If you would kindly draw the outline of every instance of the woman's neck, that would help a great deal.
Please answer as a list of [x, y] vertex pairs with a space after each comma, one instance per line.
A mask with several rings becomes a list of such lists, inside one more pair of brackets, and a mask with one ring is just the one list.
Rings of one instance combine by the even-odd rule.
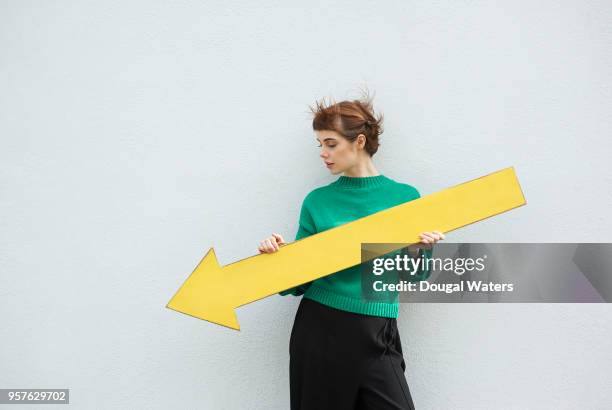
[[380, 174], [375, 167], [370, 156], [365, 160], [360, 162], [354, 166], [344, 171], [344, 176], [351, 177], [359, 177], [376, 176]]

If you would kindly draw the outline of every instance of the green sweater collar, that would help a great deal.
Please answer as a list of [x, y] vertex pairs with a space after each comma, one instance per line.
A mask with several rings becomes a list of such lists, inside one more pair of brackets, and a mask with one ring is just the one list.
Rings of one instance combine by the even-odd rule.
[[361, 177], [356, 177], [340, 176], [332, 185], [340, 189], [374, 188], [385, 185], [393, 181], [382, 174], [381, 175]]

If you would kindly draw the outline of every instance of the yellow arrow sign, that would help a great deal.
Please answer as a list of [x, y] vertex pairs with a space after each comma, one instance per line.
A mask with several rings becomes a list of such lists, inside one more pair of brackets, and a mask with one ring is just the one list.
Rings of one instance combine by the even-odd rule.
[[167, 308], [234, 329], [240, 330], [235, 312], [235, 308], [361, 263], [361, 243], [387, 243], [408, 244], [420, 242], [420, 232], [436, 230], [447, 232], [521, 206], [526, 203], [513, 167], [509, 167], [496, 172], [384, 210], [283, 246], [277, 252], [255, 255], [221, 267], [212, 247], [169, 302]]

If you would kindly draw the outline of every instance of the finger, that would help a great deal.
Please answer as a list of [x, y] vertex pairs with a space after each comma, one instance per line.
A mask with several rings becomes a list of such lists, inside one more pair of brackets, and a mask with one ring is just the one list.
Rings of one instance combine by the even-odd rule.
[[434, 232], [432, 232], [431, 235], [432, 239], [433, 237], [434, 243], [438, 241], [439, 239], [440, 241], [440, 235]]
[[430, 241], [435, 239], [431, 233], [429, 232], [423, 232], [421, 235], [426, 239]]
[[429, 244], [431, 240], [428, 236], [422, 235], [421, 236], [421, 243], [428, 244]]
[[276, 241], [273, 237], [269, 239], [268, 240], [268, 241], [271, 247], [272, 252], [278, 250], [278, 244], [277, 246]]
[[269, 239], [265, 239], [264, 242], [265, 248], [267, 252], [271, 252], [272, 250], [273, 249]]
[[444, 240], [445, 239], [445, 235], [441, 232], [437, 231], [432, 231], [437, 234], [438, 234], [441, 240]]
[[437, 239], [436, 235], [430, 232], [427, 232], [426, 234], [429, 241], [428, 243], [431, 244], [435, 243], [437, 240]]
[[281, 244], [285, 244], [284, 237], [283, 239], [282, 235], [275, 233], [271, 234], [276, 238], [277, 242], [277, 243]]
[[275, 251], [279, 250], [280, 247], [279, 246], [276, 238], [274, 237], [272, 237], [271, 240], [271, 242], [273, 246]]

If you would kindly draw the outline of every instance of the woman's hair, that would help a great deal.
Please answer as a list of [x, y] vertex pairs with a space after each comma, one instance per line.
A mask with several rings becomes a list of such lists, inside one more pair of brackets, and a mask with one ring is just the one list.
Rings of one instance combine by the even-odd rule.
[[314, 114], [313, 123], [313, 130], [329, 130], [337, 132], [349, 141], [354, 141], [360, 133], [366, 136], [365, 149], [371, 157], [377, 152], [379, 145], [379, 137], [383, 132], [382, 124], [383, 116], [380, 112], [377, 118], [374, 112], [372, 100], [374, 99], [366, 94], [363, 98], [357, 100], [325, 103], [325, 99], [316, 102], [314, 107], [310, 107], [311, 112]]

